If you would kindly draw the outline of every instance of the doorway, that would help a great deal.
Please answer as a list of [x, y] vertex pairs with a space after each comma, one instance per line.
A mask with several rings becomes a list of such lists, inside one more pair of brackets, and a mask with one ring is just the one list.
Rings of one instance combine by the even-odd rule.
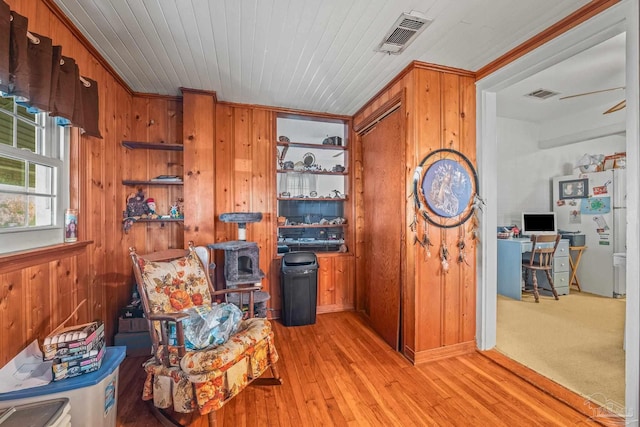
[[[626, 52], [626, 122], [628, 217], [637, 219], [640, 181], [638, 167], [640, 156], [638, 145], [639, 124], [638, 111], [639, 97], [638, 93], [639, 67], [638, 3], [634, 1], [623, 1], [514, 62], [478, 82], [477, 87], [478, 123], [478, 138], [477, 145], [480, 176], [480, 187], [487, 202], [482, 218], [482, 234], [487, 237], [482, 243], [481, 256], [479, 257], [477, 342], [480, 349], [494, 348], [496, 342], [497, 274], [496, 266], [497, 252], [497, 241], [488, 236], [494, 236], [497, 225], [497, 122], [496, 93], [519, 81], [624, 31], [627, 33]], [[638, 414], [639, 382], [639, 356], [640, 294], [637, 281], [640, 252], [638, 245], [639, 232], [637, 221], [629, 221], [627, 232], [627, 257], [633, 260], [627, 263], [627, 298], [625, 339], [627, 344], [625, 353], [626, 369], [625, 405], [628, 414]]]
[[[555, 302], [549, 291], [543, 292], [539, 304], [535, 304], [531, 294], [523, 294], [521, 301], [498, 295], [496, 349], [516, 361], [585, 397], [624, 413], [625, 366], [623, 344], [625, 304], [624, 299], [614, 299], [613, 247], [625, 247], [624, 222], [613, 220], [614, 213], [627, 213], [615, 208], [600, 215], [608, 221], [608, 233], [598, 233], [594, 215], [586, 211], [569, 220], [568, 213], [579, 209], [583, 200], [566, 197], [560, 201], [556, 183], [557, 179], [582, 178], [587, 179], [587, 195], [594, 196], [591, 188], [598, 179], [609, 180], [606, 197], [625, 192], [618, 179], [613, 180], [613, 170], [597, 174], [595, 168], [575, 166], [586, 156], [597, 162], [597, 157], [627, 151], [624, 131], [625, 111], [602, 114], [624, 98], [625, 68], [625, 33], [621, 33], [502, 90], [497, 93], [497, 129], [498, 163], [511, 165], [498, 171], [498, 193], [497, 214], [499, 227], [516, 224], [522, 228], [522, 212], [554, 212], [558, 230], [580, 231], [586, 235], [582, 259], [576, 275], [583, 287], [569, 286], [569, 258], [557, 258], [556, 267], [559, 271], [566, 270], [565, 276], [557, 272], [555, 283], [561, 298]], [[542, 99], [525, 95], [541, 88], [547, 91]], [[498, 270], [505, 267], [505, 260], [498, 260]], [[590, 73], [574, 73], [581, 69], [589, 69]]]

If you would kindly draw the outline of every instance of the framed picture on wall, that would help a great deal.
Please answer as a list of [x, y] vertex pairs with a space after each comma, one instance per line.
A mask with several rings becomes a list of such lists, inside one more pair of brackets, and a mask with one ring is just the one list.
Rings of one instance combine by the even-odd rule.
[[584, 179], [567, 180], [563, 181], [559, 181], [559, 197], [562, 201], [562, 199], [567, 199], [586, 198], [589, 196], [588, 185], [588, 178], [582, 178]]

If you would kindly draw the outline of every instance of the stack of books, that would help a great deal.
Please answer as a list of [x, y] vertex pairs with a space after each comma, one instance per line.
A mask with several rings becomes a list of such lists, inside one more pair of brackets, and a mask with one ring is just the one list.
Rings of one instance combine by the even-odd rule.
[[73, 377], [98, 370], [101, 365], [105, 352], [104, 324], [100, 321], [96, 321], [80, 325], [67, 327], [50, 335], [45, 338], [43, 348], [43, 357], [45, 361], [52, 360], [53, 379], [56, 381]]

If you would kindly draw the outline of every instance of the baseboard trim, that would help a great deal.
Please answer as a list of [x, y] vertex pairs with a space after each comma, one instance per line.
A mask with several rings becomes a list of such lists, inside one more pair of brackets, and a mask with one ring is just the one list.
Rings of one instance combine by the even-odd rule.
[[470, 341], [461, 343], [439, 347], [423, 351], [415, 352], [410, 348], [405, 346], [404, 355], [415, 365], [451, 357], [472, 353], [476, 350], [476, 346], [475, 341]]
[[594, 422], [606, 426], [620, 426], [625, 425], [625, 419], [615, 413], [595, 402], [570, 390], [556, 382], [521, 364], [496, 350], [491, 350], [483, 351], [477, 350], [478, 353], [516, 375], [535, 387], [569, 406], [578, 412], [590, 418]]

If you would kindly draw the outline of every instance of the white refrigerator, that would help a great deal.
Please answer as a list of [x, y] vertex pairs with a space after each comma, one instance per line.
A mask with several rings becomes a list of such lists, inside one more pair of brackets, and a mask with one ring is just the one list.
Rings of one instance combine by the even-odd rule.
[[605, 171], [553, 178], [553, 204], [557, 219], [558, 231], [579, 232], [584, 234], [586, 247], [577, 270], [577, 275], [582, 291], [608, 297], [620, 297], [626, 295], [626, 286], [624, 274], [619, 274], [618, 268], [614, 268], [614, 254], [626, 253], [626, 177], [624, 169], [614, 169]]

